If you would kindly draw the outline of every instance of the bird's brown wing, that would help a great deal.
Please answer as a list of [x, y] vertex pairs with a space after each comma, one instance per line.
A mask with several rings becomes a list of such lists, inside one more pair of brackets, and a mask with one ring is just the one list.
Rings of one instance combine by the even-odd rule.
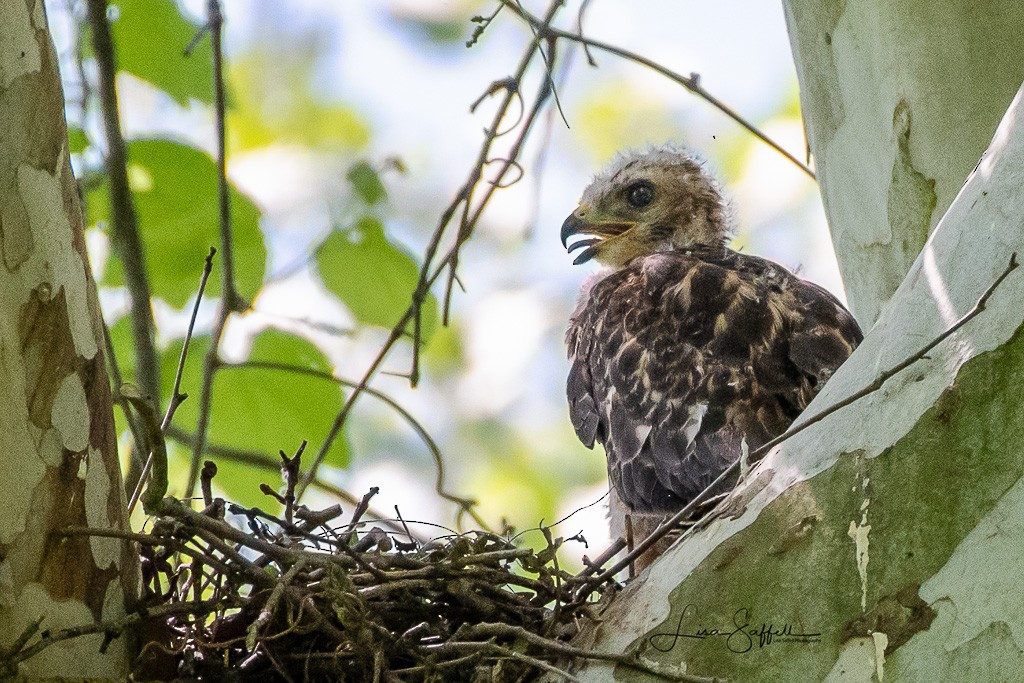
[[597, 283], [570, 323], [567, 335], [571, 365], [567, 388], [572, 422], [582, 442], [591, 447], [596, 440], [605, 446], [610, 478], [622, 500], [636, 512], [666, 512], [682, 507], [739, 457], [744, 445], [752, 450], [785, 429], [856, 341], [860, 338], [845, 331], [838, 338], [853, 342], [842, 348], [815, 348], [815, 339], [833, 340], [824, 333], [831, 327], [844, 328], [832, 307], [826, 316], [823, 302], [838, 306], [825, 291], [807, 284], [775, 263], [720, 248], [703, 251], [662, 253], [636, 260]]
[[815, 394], [861, 342], [863, 335], [855, 319], [830, 292], [812, 283], [801, 280], [800, 286], [790, 288], [793, 316], [792, 331], [789, 341], [789, 357], [799, 370], [814, 382]]

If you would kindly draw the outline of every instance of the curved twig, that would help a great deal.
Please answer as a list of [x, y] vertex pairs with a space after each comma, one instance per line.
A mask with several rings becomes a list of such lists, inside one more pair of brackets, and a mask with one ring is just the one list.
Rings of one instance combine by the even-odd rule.
[[[489, 127], [485, 131], [485, 137], [476, 160], [467, 179], [441, 216], [436, 229], [426, 249], [418, 283], [408, 309], [395, 325], [376, 356], [357, 383], [334, 420], [311, 465], [296, 491], [298, 498], [312, 481], [343, 426], [354, 404], [379, 370], [397, 341], [403, 337], [409, 324], [413, 323], [432, 286], [445, 270], [457, 262], [459, 250], [471, 232], [466, 227], [474, 225], [496, 189], [495, 185], [490, 185], [468, 220], [460, 223], [460, 238], [435, 265], [441, 243], [458, 211], [473, 206], [473, 191], [481, 180], [485, 163], [492, 156], [491, 149], [501, 125], [518, 90], [516, 89], [507, 88]], [[520, 83], [541, 44], [543, 33], [539, 31], [525, 49], [511, 82]], [[547, 25], [563, 4], [562, 0], [551, 0], [542, 22]], [[515, 160], [525, 140], [522, 133], [505, 159]], [[499, 170], [494, 182], [500, 183], [510, 167], [510, 162]], [[414, 338], [412, 351], [414, 355], [413, 368], [417, 367], [416, 357], [419, 352], [419, 338]], [[536, 117], [535, 113], [522, 124], [527, 132]], [[449, 281], [449, 288], [456, 280], [453, 276]], [[416, 380], [416, 373], [411, 373], [411, 379]], [[540, 109], [535, 106], [531, 111]]]
[[639, 54], [605, 42], [585, 37], [581, 34], [554, 28], [526, 11], [514, 0], [499, 0], [543, 36], [570, 40], [588, 47], [602, 50], [646, 67], [681, 85], [689, 91], [707, 102], [782, 155], [812, 179], [816, 179], [815, 172], [737, 112], [712, 94], [701, 85], [699, 75], [693, 72], [687, 77]]

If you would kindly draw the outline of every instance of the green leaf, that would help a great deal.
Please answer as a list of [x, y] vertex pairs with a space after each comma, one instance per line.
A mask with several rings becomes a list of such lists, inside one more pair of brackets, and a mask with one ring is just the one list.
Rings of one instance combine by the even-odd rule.
[[352, 185], [356, 192], [366, 204], [373, 206], [386, 198], [387, 192], [377, 173], [367, 161], [359, 161], [349, 170], [346, 177]]
[[[220, 247], [216, 164], [205, 153], [188, 146], [164, 140], [138, 140], [129, 143], [130, 177], [153, 295], [180, 309], [189, 303], [197, 290], [210, 246]], [[230, 194], [236, 287], [241, 295], [251, 302], [263, 281], [266, 264], [266, 249], [259, 225], [260, 211], [248, 197], [232, 187]], [[109, 221], [108, 183], [104, 183], [88, 193], [89, 217], [95, 221]], [[121, 260], [113, 254], [100, 284], [120, 287], [124, 282]], [[220, 292], [220, 276], [216, 271], [207, 285], [207, 296], [217, 296]]]
[[[276, 489], [280, 484], [278, 450], [293, 454], [303, 439], [310, 441], [304, 457], [304, 466], [312, 460], [342, 405], [343, 393], [334, 381], [289, 370], [247, 367], [226, 365], [215, 374], [208, 438], [208, 444], [261, 453], [258, 463], [249, 463], [223, 456], [208, 455], [204, 458], [215, 461], [220, 472], [214, 482], [236, 503], [272, 507], [271, 500], [259, 492], [259, 483], [266, 483]], [[330, 374], [330, 363], [311, 342], [271, 328], [257, 335], [248, 360], [270, 362]], [[191, 395], [177, 410], [173, 424], [191, 433], [195, 431], [200, 392], [203, 359], [210, 345], [210, 337], [193, 338], [182, 379], [182, 391]], [[163, 353], [164, 405], [168, 403], [182, 343], [178, 340]], [[335, 442], [324, 462], [335, 467], [347, 467], [350, 455], [347, 442], [343, 433]], [[187, 476], [184, 472], [171, 472], [172, 481], [178, 484]]]
[[69, 153], [74, 154], [80, 154], [90, 145], [87, 137], [83, 130], [77, 127], [69, 125], [68, 129], [69, 143]]
[[118, 68], [152, 84], [168, 94], [183, 106], [188, 106], [190, 97], [208, 104], [212, 103], [212, 50], [209, 36], [204, 36], [195, 46], [188, 57], [183, 54], [201, 28], [184, 18], [173, 0], [116, 0], [116, 19], [111, 22], [111, 29], [116, 49]]
[[[367, 216], [360, 219], [351, 229], [334, 231], [317, 250], [316, 258], [320, 277], [327, 288], [343, 302], [359, 322], [389, 328], [393, 327], [401, 318], [408, 308], [419, 279], [419, 269], [413, 257], [387, 240], [382, 223], [375, 218]], [[421, 330], [421, 341], [428, 340], [436, 324], [438, 309], [436, 298], [428, 294], [422, 305]], [[412, 333], [412, 323], [405, 328]]]

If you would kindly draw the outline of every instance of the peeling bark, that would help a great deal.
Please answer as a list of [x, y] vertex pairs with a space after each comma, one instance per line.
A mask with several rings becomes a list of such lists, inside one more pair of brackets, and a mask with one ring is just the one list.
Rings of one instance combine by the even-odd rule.
[[[1024, 368], [1024, 270], [1019, 267], [1004, 280], [981, 313], [922, 360], [887, 381], [881, 389], [801, 432], [773, 451], [699, 532], [677, 544], [619, 596], [577, 643], [597, 650], [633, 653], [660, 669], [738, 681], [861, 681], [1018, 680], [1024, 663], [1024, 594], [1019, 589], [1019, 567], [1024, 565], [1024, 410], [1019, 394]], [[849, 395], [933, 340], [971, 309], [979, 297], [1006, 268], [1012, 253], [1024, 251], [1024, 88], [1010, 105], [984, 156], [943, 217], [862, 344], [806, 411], [809, 416]], [[587, 661], [574, 672], [586, 681], [649, 680], [633, 671]]]
[[799, 80], [804, 121], [850, 306], [864, 329], [872, 325], [918, 255], [930, 231], [945, 212], [988, 143], [997, 124], [1024, 78], [1024, 60], [1020, 59], [1020, 27], [1024, 25], [1024, 4], [1013, 0], [891, 2], [887, 0], [846, 0], [838, 3], [815, 0], [783, 0]]
[[[41, 629], [52, 630], [120, 618], [138, 591], [137, 557], [131, 545], [114, 540], [60, 536], [59, 530], [72, 524], [127, 529], [124, 497], [117, 455], [109, 384], [104, 365], [99, 308], [85, 250], [77, 189], [69, 164], [63, 96], [42, 0], [0, 0], [0, 291], [0, 476], [3, 486], [0, 510], [0, 653], [42, 616]], [[100, 655], [101, 635], [68, 640], [21, 664], [16, 675], [29, 679], [120, 679], [127, 674], [130, 638], [118, 638]]]

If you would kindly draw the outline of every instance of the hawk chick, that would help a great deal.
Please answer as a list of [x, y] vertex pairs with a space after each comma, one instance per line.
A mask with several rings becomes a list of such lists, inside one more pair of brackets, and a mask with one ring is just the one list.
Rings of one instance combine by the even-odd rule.
[[[583, 288], [566, 335], [571, 368], [567, 384], [570, 418], [581, 441], [591, 449], [596, 441], [604, 446], [612, 489], [611, 517], [614, 533], [621, 533], [627, 523], [642, 538], [665, 516], [682, 508], [747, 450], [752, 451], [786, 430], [863, 337], [852, 315], [826, 290], [797, 276], [774, 262], [728, 249], [729, 211], [718, 184], [691, 154], [672, 148], [657, 148], [646, 152], [624, 154], [596, 177], [562, 227], [561, 236], [570, 253], [582, 249], [573, 263], [595, 259], [614, 268]], [[568, 239], [579, 234], [585, 237], [567, 246]]]

